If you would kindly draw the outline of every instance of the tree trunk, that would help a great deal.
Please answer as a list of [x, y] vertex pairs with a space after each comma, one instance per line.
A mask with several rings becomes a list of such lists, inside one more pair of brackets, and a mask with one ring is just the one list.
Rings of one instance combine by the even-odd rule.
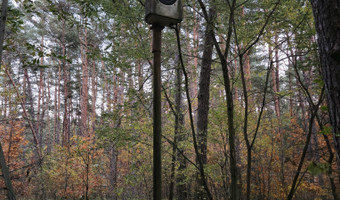
[[64, 109], [63, 128], [63, 132], [62, 145], [64, 145], [68, 144], [70, 138], [69, 137], [69, 122], [70, 124], [69, 117], [69, 92], [68, 84], [69, 78], [69, 70], [67, 65], [66, 64], [66, 59], [65, 61], [66, 54], [66, 50], [65, 31], [65, 19], [63, 19], [62, 22], [62, 42], [61, 40], [62, 54], [63, 58], [62, 61], [62, 65], [64, 84]]
[[336, 0], [329, 0], [325, 1], [319, 0], [311, 0], [315, 21], [316, 30], [318, 35], [318, 41], [321, 65], [322, 69], [322, 73], [325, 84], [328, 103], [328, 107], [330, 115], [330, 120], [333, 127], [334, 135], [334, 142], [336, 154], [337, 159], [338, 171], [340, 171], [340, 81], [339, 83], [340, 77], [340, 1]]
[[[205, 37], [204, 42], [202, 62], [199, 81], [198, 101], [198, 105], [197, 130], [197, 137], [199, 152], [198, 158], [202, 161], [203, 165], [207, 164], [207, 141], [208, 119], [209, 106], [210, 82], [210, 78], [212, 59], [212, 54], [214, 42], [213, 39], [214, 35], [212, 34], [213, 30], [213, 24], [209, 24], [205, 31]], [[198, 191], [197, 198], [205, 198], [203, 187], [203, 182], [198, 175], [199, 179], [198, 181], [200, 188]], [[216, 17], [216, 13], [213, 6], [209, 10], [209, 21], [212, 23]]]
[[[97, 62], [93, 61], [92, 66], [92, 79], [91, 77], [92, 83], [91, 82], [92, 88], [92, 106], [91, 123], [92, 123], [91, 127], [92, 129], [91, 134], [94, 135], [95, 133], [95, 128], [96, 114], [96, 110], [97, 92], [97, 88], [96, 79], [97, 75], [96, 70], [96, 63]], [[104, 62], [102, 62], [102, 66], [104, 69]]]
[[[40, 70], [39, 84], [38, 95], [38, 99], [37, 112], [37, 116], [36, 125], [38, 133], [39, 133], [40, 121], [40, 116], [41, 112], [40, 114], [41, 107], [42, 89], [42, 79], [43, 73], [41, 68]], [[41, 138], [39, 135], [39, 140], [40, 142]]]
[[[8, 194], [7, 192], [8, 199], [12, 200], [16, 199], [15, 196], [14, 190], [12, 186], [10, 175], [6, 162], [4, 155], [3, 150], [1, 143], [0, 144], [0, 164], [6, 187]], [[2, 55], [4, 39], [5, 31], [5, 27], [7, 15], [7, 12], [8, 0], [3, 0], [2, 3], [1, 13], [0, 28], [0, 67], [2, 63]]]
[[[198, 15], [195, 11], [194, 13], [194, 17], [193, 34], [193, 53], [194, 59], [192, 67], [192, 72], [193, 70], [192, 77], [193, 83], [191, 89], [193, 93], [193, 97], [196, 98], [196, 96], [198, 93], [197, 73], [198, 71], [198, 62], [199, 44], [199, 22]], [[194, 109], [198, 109], [197, 108], [198, 101], [196, 105], [193, 105]], [[197, 114], [195, 111], [195, 115], [196, 115], [194, 119], [197, 121]]]
[[[209, 92], [210, 84], [210, 77], [212, 60], [213, 42], [213, 36], [211, 32], [213, 25], [208, 25], [205, 34], [204, 48], [203, 51], [202, 64], [200, 74], [199, 84], [198, 101], [198, 107], [197, 130], [197, 134], [199, 145], [200, 154], [199, 156], [203, 163], [203, 164], [207, 164], [207, 138], [208, 120], [209, 102], [209, 98], [210, 90]], [[215, 18], [215, 10], [209, 9], [209, 14], [211, 21]]]
[[[280, 120], [280, 112], [279, 97], [277, 93], [279, 92], [278, 87], [278, 79], [277, 74], [278, 76], [277, 68], [277, 64], [275, 68], [274, 66], [272, 69], [272, 74], [271, 72], [272, 77], [273, 89], [274, 95], [273, 93], [274, 99], [275, 113], [278, 120]], [[273, 61], [272, 53], [273, 53], [272, 47], [269, 44], [269, 52], [270, 60]], [[277, 55], [277, 50], [275, 50], [275, 55]]]
[[49, 115], [51, 99], [50, 82], [51, 71], [48, 72], [47, 81], [48, 85], [47, 86], [47, 101], [46, 105], [47, 109], [46, 109], [48, 113], [47, 116], [46, 122], [47, 124], [47, 153], [49, 154], [51, 152], [52, 146], [53, 137], [51, 133], [52, 133], [51, 129], [50, 114]]
[[[88, 95], [89, 85], [88, 87], [89, 77], [88, 61], [87, 56], [88, 49], [87, 36], [87, 29], [85, 26], [84, 30], [81, 29], [79, 33], [79, 37], [81, 44], [80, 48], [81, 52], [82, 64], [82, 80], [81, 101], [80, 105], [81, 111], [81, 127], [80, 125], [81, 130], [81, 134], [84, 136], [89, 134], [90, 133], [86, 133], [87, 128], [88, 112], [88, 107], [87, 109], [88, 103]], [[85, 19], [85, 23], [86, 25], [86, 21]]]
[[[251, 92], [251, 77], [250, 66], [250, 62], [249, 51], [245, 53], [243, 57], [244, 57], [244, 70], [246, 86], [247, 91]], [[249, 110], [250, 109], [251, 109], [255, 107], [254, 101], [251, 95], [248, 95]]]
[[60, 90], [61, 82], [61, 66], [59, 62], [58, 63], [58, 80], [56, 81], [55, 92], [55, 102], [54, 100], [56, 111], [54, 117], [54, 125], [55, 123], [54, 130], [54, 143], [59, 144], [60, 144], [60, 111], [61, 93], [61, 88]]
[[[230, 191], [232, 200], [238, 200], [240, 197], [237, 195], [239, 194], [237, 185], [238, 173], [236, 162], [235, 136], [236, 130], [235, 132], [234, 115], [234, 107], [232, 87], [232, 83], [229, 74], [229, 70], [227, 60], [230, 48], [231, 38], [233, 30], [232, 26], [234, 19], [234, 14], [236, 7], [236, 0], [231, 1], [227, 36], [226, 41], [225, 50], [223, 53], [215, 37], [214, 31], [211, 32], [213, 40], [213, 43], [216, 49], [221, 65], [222, 69], [224, 86], [227, 104], [228, 126], [228, 133], [230, 152], [230, 163], [231, 185], [231, 189]], [[206, 10], [206, 6], [204, 4], [202, 0], [198, 0], [198, 1], [203, 12], [205, 18], [208, 23], [212, 23], [209, 20], [210, 18]]]
[[117, 165], [118, 159], [118, 152], [114, 144], [111, 144], [110, 146], [110, 150], [109, 157], [110, 155], [109, 174], [109, 184], [110, 182], [109, 188], [111, 192], [110, 197], [111, 199], [115, 199], [117, 198], [115, 190], [116, 190], [117, 181], [118, 171]]
[[[183, 199], [183, 200], [187, 199], [187, 187], [186, 187], [184, 171], [186, 168], [186, 161], [183, 156], [183, 150], [179, 147], [181, 142], [185, 141], [184, 131], [183, 133], [184, 123], [184, 117], [182, 109], [183, 104], [182, 99], [182, 71], [177, 56], [176, 60], [177, 66], [176, 70], [175, 101], [175, 123], [174, 142], [173, 147], [172, 170], [172, 177], [170, 185], [170, 191], [169, 200], [174, 198], [174, 185], [176, 181], [176, 192], [177, 199]], [[175, 176], [175, 163], [177, 159], [179, 163], [178, 171], [179, 172], [174, 182]]]
[[[38, 98], [37, 117], [36, 128], [37, 126], [37, 132], [39, 139], [40, 148], [42, 149], [43, 147], [43, 130], [42, 123], [41, 123], [43, 120], [42, 113], [44, 108], [43, 107], [44, 89], [43, 87], [44, 83], [43, 78], [44, 80], [44, 70], [41, 68], [40, 67], [39, 74], [39, 81]], [[41, 52], [43, 52], [44, 38], [44, 36], [42, 36], [41, 41]], [[45, 57], [41, 56], [40, 61], [40, 65], [43, 65], [44, 63], [44, 58]]]

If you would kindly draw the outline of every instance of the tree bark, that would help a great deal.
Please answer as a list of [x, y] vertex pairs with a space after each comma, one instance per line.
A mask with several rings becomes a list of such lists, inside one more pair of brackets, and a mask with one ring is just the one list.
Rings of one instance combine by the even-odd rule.
[[[89, 134], [90, 133], [86, 133], [87, 128], [88, 112], [88, 96], [89, 96], [88, 92], [89, 88], [88, 84], [89, 80], [89, 74], [88, 63], [87, 54], [88, 50], [87, 33], [87, 29], [85, 26], [84, 30], [81, 29], [79, 33], [79, 38], [81, 43], [80, 46], [82, 62], [82, 80], [81, 101], [80, 105], [81, 111], [81, 134], [84, 136]], [[84, 22], [85, 22], [86, 25], [86, 19]]]
[[[213, 5], [209, 10], [209, 22], [211, 23], [206, 26], [204, 43], [203, 52], [202, 62], [199, 81], [198, 102], [198, 108], [197, 125], [197, 137], [199, 152], [198, 159], [201, 159], [203, 165], [207, 164], [207, 140], [208, 122], [209, 102], [210, 90], [209, 92], [210, 86], [210, 79], [212, 59], [212, 54], [214, 42], [213, 39], [214, 35], [212, 34], [213, 28], [213, 22], [216, 17], [216, 13]], [[199, 186], [203, 189], [199, 189], [197, 194], [197, 198], [205, 198], [203, 187], [203, 182], [198, 175], [199, 181], [198, 179]]]
[[318, 36], [318, 41], [322, 73], [326, 88], [327, 99], [328, 103], [328, 107], [330, 115], [330, 120], [333, 127], [334, 135], [334, 142], [336, 155], [337, 159], [338, 171], [340, 171], [340, 80], [340, 11], [340, 1], [336, 0], [311, 0], [314, 16], [316, 29]]
[[[215, 37], [214, 31], [211, 32], [216, 50], [221, 63], [222, 70], [223, 74], [223, 78], [224, 86], [226, 97], [227, 104], [228, 126], [228, 133], [230, 152], [230, 163], [231, 185], [231, 200], [239, 200], [237, 182], [237, 177], [238, 172], [236, 162], [235, 136], [236, 132], [235, 130], [234, 117], [234, 106], [232, 88], [232, 83], [230, 79], [228, 65], [227, 60], [229, 52], [231, 40], [232, 32], [233, 32], [232, 23], [234, 20], [234, 14], [236, 7], [236, 2], [237, 1], [233, 0], [230, 5], [230, 9], [229, 22], [226, 43], [225, 50], [223, 53]], [[202, 0], [198, 0], [198, 1], [203, 12], [205, 18], [208, 23], [212, 23], [209, 20], [209, 16], [207, 12], [206, 7]]]
[[[183, 108], [182, 91], [182, 81], [183, 77], [181, 68], [179, 63], [178, 56], [176, 59], [177, 66], [176, 70], [175, 101], [175, 127], [174, 138], [172, 168], [172, 178], [170, 187], [170, 191], [169, 200], [174, 198], [173, 192], [174, 186], [175, 181], [172, 179], [176, 180], [176, 199], [182, 199], [184, 200], [188, 198], [187, 193], [187, 189], [185, 181], [185, 176], [183, 171], [186, 169], [186, 161], [183, 157], [183, 149], [179, 147], [181, 142], [183, 142], [185, 139], [183, 131], [185, 120], [184, 122], [184, 117], [182, 109]], [[174, 179], [175, 174], [175, 162], [177, 161], [179, 162], [178, 173], [175, 178]]]
[[[42, 149], [43, 147], [43, 130], [42, 123], [41, 123], [43, 119], [42, 114], [44, 108], [43, 107], [44, 89], [43, 87], [44, 83], [43, 78], [44, 80], [44, 70], [41, 68], [40, 67], [39, 74], [39, 81], [38, 98], [37, 115], [37, 119], [36, 124], [37, 132], [39, 139], [40, 148]], [[41, 41], [41, 52], [43, 52], [44, 38], [44, 36], [42, 36]], [[40, 58], [40, 65], [43, 65], [44, 63], [44, 58], [42, 55]]]
[[[202, 63], [200, 74], [199, 84], [198, 101], [198, 107], [197, 130], [197, 134], [199, 145], [200, 155], [199, 155], [202, 160], [203, 164], [207, 164], [207, 136], [208, 120], [209, 102], [209, 98], [210, 90], [209, 92], [210, 82], [210, 78], [212, 59], [213, 44], [213, 40], [211, 32], [213, 27], [213, 24], [209, 25], [208, 24], [205, 34], [204, 48], [203, 52]], [[212, 21], [216, 14], [214, 9], [210, 9], [209, 12], [210, 20]]]
[[116, 193], [115, 192], [117, 183], [118, 171], [118, 152], [114, 144], [111, 144], [110, 147], [109, 158], [110, 156], [109, 169], [109, 184], [110, 182], [109, 188], [111, 192], [110, 197], [112, 199], [117, 199]]
[[58, 64], [58, 78], [57, 85], [55, 89], [55, 106], [57, 110], [56, 111], [54, 116], [55, 124], [55, 130], [54, 141], [56, 144], [60, 144], [60, 113], [61, 95], [61, 66], [59, 61]]
[[[96, 116], [96, 111], [97, 93], [97, 88], [96, 79], [97, 75], [96, 70], [96, 63], [93, 59], [92, 68], [92, 79], [91, 77], [92, 83], [91, 82], [92, 90], [92, 106], [91, 121], [92, 125], [91, 126], [92, 129], [91, 134], [93, 135], [95, 134]], [[104, 68], [104, 62], [102, 62], [102, 68]]]
[[69, 115], [69, 90], [68, 86], [69, 78], [69, 70], [67, 65], [66, 64], [66, 50], [65, 31], [65, 19], [62, 19], [62, 42], [61, 40], [62, 54], [63, 58], [62, 61], [62, 65], [64, 84], [64, 109], [63, 128], [63, 132], [62, 145], [64, 145], [68, 144], [70, 138], [69, 137], [70, 130], [69, 129], [69, 122], [70, 124]]
[[[211, 200], [213, 199], [206, 180], [205, 176], [204, 167], [201, 160], [197, 158], [199, 154], [198, 146], [197, 141], [196, 131], [194, 126], [193, 113], [191, 101], [190, 99], [188, 75], [185, 68], [181, 51], [181, 45], [179, 33], [180, 29], [176, 28], [176, 34], [178, 50], [183, 73], [185, 82], [185, 91], [188, 103], [188, 107], [190, 123], [191, 131], [193, 140], [194, 148], [196, 156], [196, 160], [198, 161], [198, 165], [197, 167], [199, 171], [201, 178], [203, 182], [204, 188], [207, 194], [207, 198]], [[200, 0], [200, 4], [202, 5], [203, 4]]]
[[[16, 199], [15, 196], [14, 190], [11, 181], [11, 179], [9, 171], [4, 155], [2, 146], [0, 141], [0, 164], [5, 183], [6, 187], [6, 188], [8, 191], [7, 195], [8, 199], [12, 200]], [[1, 13], [0, 28], [0, 68], [2, 64], [2, 57], [3, 45], [4, 41], [5, 27], [7, 16], [7, 12], [8, 0], [3, 0], [2, 3]]]
[[[274, 95], [273, 93], [274, 99], [275, 112], [278, 122], [280, 119], [280, 112], [279, 97], [277, 93], [279, 92], [278, 87], [279, 89], [278, 83], [278, 79], [277, 74], [278, 76], [277, 68], [278, 64], [277, 63], [278, 61], [276, 60], [276, 67], [273, 67], [272, 70], [272, 74], [271, 72], [272, 77], [273, 89]], [[272, 47], [269, 44], [269, 53], [270, 61], [273, 61], [272, 53], [273, 53]], [[275, 50], [275, 58], [277, 54], [277, 50]]]
[[47, 81], [47, 100], [46, 107], [47, 112], [48, 112], [46, 121], [47, 125], [47, 153], [49, 154], [51, 152], [52, 146], [53, 137], [51, 133], [52, 133], [51, 129], [50, 114], [49, 115], [51, 99], [50, 82], [51, 71], [48, 72]]

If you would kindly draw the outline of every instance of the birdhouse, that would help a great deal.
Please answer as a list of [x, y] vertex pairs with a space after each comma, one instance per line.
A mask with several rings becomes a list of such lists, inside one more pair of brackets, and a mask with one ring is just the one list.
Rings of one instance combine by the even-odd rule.
[[183, 18], [183, 13], [181, 0], [146, 0], [145, 7], [146, 14], [145, 17], [145, 21], [149, 24], [157, 24], [163, 26], [169, 26], [174, 25], [181, 22]]

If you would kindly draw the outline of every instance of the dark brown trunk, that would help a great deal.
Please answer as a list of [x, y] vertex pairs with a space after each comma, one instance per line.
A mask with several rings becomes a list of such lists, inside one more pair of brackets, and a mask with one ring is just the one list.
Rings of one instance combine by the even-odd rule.
[[[7, 165], [5, 159], [2, 146], [0, 141], [0, 164], [5, 183], [7, 191], [8, 191], [7, 195], [8, 199], [13, 200], [15, 200], [16, 199], [13, 187], [11, 181], [10, 173]], [[4, 40], [5, 31], [5, 27], [7, 16], [7, 12], [8, 0], [3, 0], [2, 3], [1, 13], [0, 26], [0, 65], [2, 65], [2, 55]]]
[[109, 187], [111, 192], [110, 197], [112, 199], [116, 199], [116, 193], [115, 193], [117, 182], [118, 170], [117, 166], [118, 160], [118, 151], [117, 151], [115, 146], [113, 144], [110, 146], [110, 150], [109, 157], [110, 155], [109, 179], [109, 183], [110, 183]]
[[318, 35], [318, 41], [322, 73], [325, 82], [329, 113], [330, 113], [330, 120], [333, 127], [334, 135], [334, 142], [336, 155], [337, 159], [338, 171], [340, 171], [340, 81], [339, 83], [340, 77], [340, 1], [336, 0], [329, 0], [325, 1], [321, 0], [311, 0], [315, 21], [316, 30]]
[[[199, 146], [200, 154], [199, 156], [203, 163], [203, 164], [207, 164], [207, 140], [208, 118], [209, 105], [210, 83], [210, 77], [212, 60], [213, 40], [211, 31], [213, 25], [209, 25], [206, 30], [205, 35], [204, 47], [203, 52], [202, 62], [199, 81], [198, 102], [198, 107], [197, 130], [197, 134]], [[215, 11], [212, 9], [210, 9], [209, 14], [212, 20], [215, 16]]]
[[[239, 104], [239, 89], [235, 84], [234, 89], [234, 99], [235, 105]], [[237, 74], [238, 72], [238, 66], [237, 59], [235, 59], [234, 62], [234, 74]]]
[[[197, 155], [197, 158], [200, 159], [203, 165], [207, 164], [207, 143], [208, 121], [209, 104], [210, 88], [210, 79], [213, 47], [214, 43], [213, 38], [214, 37], [213, 32], [213, 22], [216, 18], [216, 14], [215, 10], [212, 6], [209, 10], [209, 20], [211, 23], [206, 26], [203, 53], [201, 68], [199, 80], [198, 102], [198, 106], [197, 108], [198, 112], [197, 121], [197, 138], [199, 151], [199, 155]], [[197, 199], [206, 199], [204, 192], [203, 187], [203, 182], [199, 176], [198, 177], [199, 189], [197, 195]]]

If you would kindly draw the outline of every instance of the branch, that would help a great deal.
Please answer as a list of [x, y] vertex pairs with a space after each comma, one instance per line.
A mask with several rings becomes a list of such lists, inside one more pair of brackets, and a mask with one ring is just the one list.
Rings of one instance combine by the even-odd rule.
[[35, 145], [36, 147], [39, 160], [43, 159], [42, 158], [41, 151], [39, 145], [39, 141], [37, 137], [37, 134], [35, 130], [31, 121], [28, 116], [25, 105], [21, 97], [20, 96], [19, 92], [15, 83], [8, 70], [9, 69], [5, 69], [5, 71], [11, 82], [16, 92], [18, 97], [19, 97], [20, 101], [25, 117], [27, 120], [29, 124], [29, 126], [33, 134]]
[[258, 42], [260, 38], [263, 34], [265, 29], [269, 22], [269, 20], [278, 6], [281, 0], [278, 0], [275, 5], [271, 12], [269, 14], [267, 18], [266, 19], [265, 23], [260, 30], [256, 39], [251, 43], [249, 45], [242, 53], [242, 55], [243, 55]]
[[252, 148], [254, 144], [259, 128], [261, 120], [261, 116], [262, 116], [265, 105], [266, 96], [267, 92], [268, 85], [270, 72], [273, 65], [273, 60], [272, 62], [271, 60], [270, 65], [267, 72], [265, 86], [264, 91], [262, 104], [260, 112], [257, 123], [253, 139], [252, 140], [250, 147]]

